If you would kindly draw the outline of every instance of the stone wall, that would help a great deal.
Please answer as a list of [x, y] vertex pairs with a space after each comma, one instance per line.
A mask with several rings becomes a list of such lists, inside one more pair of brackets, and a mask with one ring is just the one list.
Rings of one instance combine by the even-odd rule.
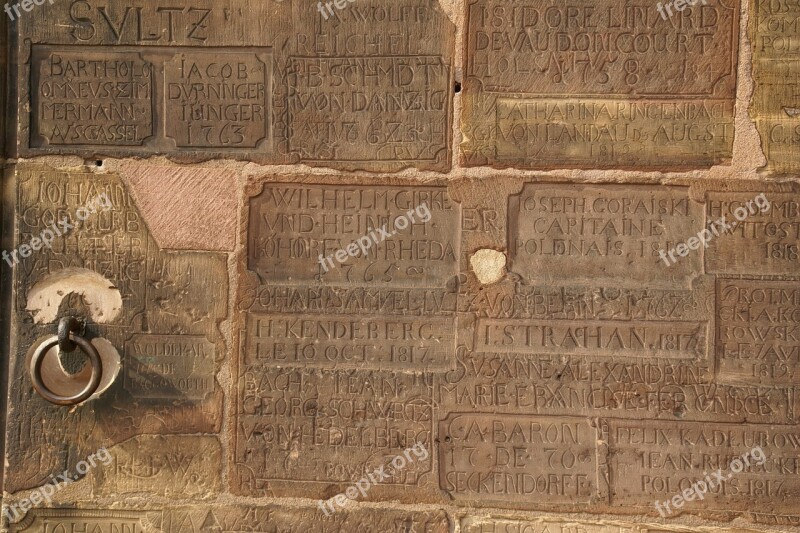
[[[608, 1], [461, 0], [352, 0], [317, 4], [295, 0], [198, 0], [190, 4], [59, 0], [21, 5], [10, 30], [5, 222], [12, 277], [3, 503], [8, 531], [164, 532], [247, 531], [563, 532], [800, 531], [800, 438], [798, 388], [800, 377], [800, 208], [797, 173], [800, 163], [800, 3], [788, 0]], [[30, 377], [36, 352], [66, 314], [88, 319], [87, 335], [102, 354], [102, 380], [87, 402], [69, 408], [48, 403], [34, 390]], [[73, 396], [89, 381], [91, 366], [64, 362], [50, 349], [44, 356], [45, 385]]]

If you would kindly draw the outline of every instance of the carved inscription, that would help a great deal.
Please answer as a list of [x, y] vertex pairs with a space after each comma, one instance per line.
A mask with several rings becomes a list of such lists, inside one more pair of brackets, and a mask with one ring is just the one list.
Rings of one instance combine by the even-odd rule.
[[138, 493], [146, 493], [170, 496], [198, 497], [218, 491], [221, 486], [221, 447], [216, 437], [206, 436], [155, 436], [147, 435], [137, 437], [116, 446], [110, 451], [114, 459], [111, 466], [94, 469], [92, 473], [95, 493], [103, 495]]
[[[14, 441], [5, 449], [11, 465], [4, 480], [8, 492], [41, 485], [103, 446], [109, 448], [138, 434], [207, 433], [220, 430], [223, 394], [215, 379], [217, 354], [223, 353], [224, 345], [218, 327], [227, 315], [227, 268], [223, 255], [195, 252], [170, 253], [159, 249], [124, 182], [117, 175], [104, 173], [57, 172], [41, 166], [21, 165], [16, 168], [16, 244], [24, 253], [14, 271], [17, 352], [12, 360], [10, 379], [8, 431]], [[104, 290], [118, 291], [122, 306], [115, 317], [95, 312], [96, 290], [79, 282], [74, 286], [57, 287], [48, 298], [53, 316], [77, 315], [88, 319], [87, 331], [110, 342], [122, 356], [122, 370], [117, 382], [104, 394], [102, 402], [94, 402], [77, 417], [33, 394], [24, 354], [37, 339], [54, 334], [54, 319], [43, 320], [43, 311], [26, 307], [34, 289], [72, 273], [90, 274], [102, 281]], [[34, 251], [29, 244], [48, 230], [53, 242]], [[108, 208], [92, 212], [83, 210], [102, 194]], [[52, 226], [64, 220], [57, 235]], [[65, 456], [65, 446], [73, 451]]]
[[659, 322], [636, 323], [607, 321], [583, 321], [579, 322], [565, 321], [493, 320], [479, 320], [476, 335], [476, 349], [483, 352], [579, 355], [607, 355], [617, 357], [648, 357], [685, 358], [693, 359], [698, 356], [704, 356], [706, 351], [706, 325], [695, 323]]
[[800, 276], [800, 201], [797, 194], [765, 192], [764, 197], [769, 201], [770, 209], [762, 211], [753, 200], [761, 193], [709, 193], [706, 208], [707, 220], [717, 220], [724, 216], [732, 229], [722, 237], [714, 240], [706, 253], [706, 268], [708, 272], [717, 274], [778, 275]]
[[11, 533], [34, 532], [56, 533], [67, 532], [85, 532], [108, 533], [118, 532], [133, 533], [144, 533], [148, 530], [149, 518], [147, 512], [135, 511], [80, 509], [36, 509], [30, 511], [26, 517], [18, 523], [9, 525]]
[[[633, 191], [628, 186], [556, 185], [529, 185], [525, 186], [519, 195], [511, 197], [509, 206], [511, 269], [530, 281], [570, 281], [587, 280], [619, 286], [646, 283], [650, 286], [673, 286], [679, 282], [685, 286], [702, 271], [702, 250], [697, 251], [668, 267], [659, 258], [661, 251], [667, 252], [703, 227], [703, 210], [700, 204], [689, 199], [687, 188], [640, 187]], [[630, 268], [638, 262], [641, 267]]]
[[673, 419], [677, 416], [695, 420], [722, 420], [736, 422], [747, 420], [765, 423], [790, 424], [794, 421], [795, 399], [792, 387], [731, 386], [713, 383], [713, 373], [708, 364], [696, 364], [690, 360], [615, 361], [612, 357], [601, 361], [586, 361], [581, 358], [563, 360], [557, 355], [532, 357], [528, 355], [476, 354], [466, 352], [457, 356], [457, 368], [439, 388], [438, 400], [443, 404], [478, 410], [501, 410], [516, 413], [535, 412], [550, 415], [569, 415], [578, 412], [599, 416], [640, 419], [644, 417]]
[[258, 274], [258, 285], [251, 288], [242, 307], [249, 311], [245, 362], [251, 364], [334, 366], [380, 369], [449, 368], [455, 349], [455, 292], [446, 287], [458, 275], [460, 208], [443, 187], [403, 187], [329, 186], [268, 183], [250, 202], [248, 233], [248, 270]]
[[586, 419], [563, 417], [535, 417], [506, 415], [452, 414], [440, 423], [440, 487], [456, 499], [486, 501], [529, 501], [533, 498], [545, 504], [561, 503], [592, 502], [599, 494], [598, 464], [606, 460], [598, 458], [596, 443], [599, 435]]
[[778, 173], [797, 171], [800, 167], [800, 160], [797, 155], [800, 150], [800, 39], [798, 35], [798, 21], [800, 17], [800, 4], [791, 0], [753, 0], [750, 21], [750, 33], [753, 46], [753, 78], [755, 82], [755, 90], [751, 104], [751, 111], [761, 138], [761, 144], [767, 159], [767, 168]]
[[184, 400], [202, 400], [214, 391], [214, 374], [215, 346], [203, 337], [197, 336], [136, 335], [125, 345], [125, 387], [132, 394], [140, 398], [150, 398]]
[[[95, 47], [88, 54], [75, 47], [35, 46], [33, 50], [33, 81], [38, 88], [32, 97], [31, 121], [32, 126], [31, 147], [45, 148], [51, 145], [130, 146], [138, 151], [150, 152], [168, 148], [187, 150], [221, 149], [226, 151], [247, 150], [272, 150], [268, 142], [270, 124], [272, 56], [269, 49], [214, 49], [180, 52], [170, 48], [150, 47], [145, 49], [101, 47]], [[163, 132], [156, 117], [165, 117]], [[155, 76], [153, 72], [163, 72], [163, 76]]]
[[[295, 483], [301, 492], [305, 481], [343, 483], [356, 479], [383, 463], [391, 455], [416, 442], [433, 443], [434, 376], [426, 371], [450, 369], [454, 361], [461, 205], [452, 200], [446, 188], [256, 182], [243, 219], [247, 234], [247, 254], [239, 306], [244, 334], [240, 355], [235, 467], [237, 492], [259, 495], [277, 482]], [[401, 471], [388, 485], [415, 485], [432, 467], [430, 458]]]
[[[283, 184], [266, 184], [260, 196], [251, 199], [248, 266], [272, 283], [281, 282], [291, 284], [320, 281], [327, 285], [397, 286], [404, 287], [440, 287], [457, 274], [459, 242], [456, 237], [460, 223], [460, 206], [451, 200], [445, 187], [384, 187]], [[358, 245], [363, 237], [364, 248]]]
[[800, 372], [800, 282], [733, 280], [719, 279], [717, 290], [717, 353], [720, 377], [723, 381], [765, 385], [778, 384], [789, 385], [796, 383]]
[[531, 1], [511, 3], [503, 0], [472, 0], [467, 7], [464, 139], [462, 150], [464, 164], [530, 168], [589, 167], [681, 168], [710, 166], [730, 158], [732, 150], [739, 2], [704, 3], [663, 18], [652, 3], [645, 0], [625, 3], [606, 1], [592, 5], [564, 2], [546, 5]]
[[292, 58], [289, 81], [291, 87], [289, 106], [292, 124], [289, 141], [290, 151], [297, 154], [301, 160], [366, 162], [375, 161], [426, 161], [432, 163], [442, 162], [448, 153], [451, 94], [449, 90], [450, 69], [440, 56], [407, 56], [334, 58]]
[[89, 53], [76, 49], [59, 49], [35, 47], [33, 55], [31, 107], [32, 119], [31, 147], [43, 147], [49, 145], [79, 145], [142, 146], [154, 133], [153, 99], [154, 95], [154, 72], [152, 64], [134, 52], [119, 52], [113, 51]]
[[324, 2], [301, 6], [287, 2], [254, 2], [250, 0], [198, 0], [190, 4], [153, 5], [142, 0], [131, 0], [125, 5], [111, 5], [93, 0], [77, 0], [69, 2], [50, 2], [20, 18], [15, 57], [20, 123], [19, 150], [27, 155], [64, 154], [89, 157], [163, 154], [181, 162], [224, 158], [248, 160], [264, 164], [305, 164], [351, 170], [394, 172], [410, 167], [445, 172], [451, 167], [455, 27], [436, 0], [400, 0], [387, 4], [381, 0], [361, 0], [344, 11]]
[[347, 366], [385, 368], [399, 368], [405, 365], [419, 364], [424, 366], [447, 368], [454, 354], [455, 338], [455, 324], [453, 319], [441, 318], [429, 318], [423, 321], [413, 317], [407, 318], [401, 316], [377, 317], [366, 322], [363, 317], [356, 315], [330, 315], [329, 319], [316, 315], [270, 315], [250, 314], [248, 324], [249, 337], [247, 349], [248, 363], [268, 363], [294, 365]]
[[[240, 404], [237, 419], [235, 492], [249, 495], [263, 495], [273, 481], [320, 481], [347, 484], [384, 465], [407, 446], [420, 443], [431, 449], [433, 438], [433, 378], [429, 375], [381, 372], [286, 369], [245, 366], [239, 381]], [[431, 470], [433, 460], [429, 457], [412, 464], [384, 482], [389, 485], [415, 485], [422, 474]]]
[[[685, 502], [685, 509], [726, 509], [738, 505], [749, 507], [763, 505], [772, 512], [790, 515], [797, 515], [796, 497], [800, 488], [800, 462], [796, 453], [800, 442], [796, 426], [778, 426], [745, 424], [735, 425], [683, 422], [679, 425], [670, 422], [640, 421], [620, 422], [610, 421], [610, 448], [613, 494], [612, 501], [618, 505], [633, 505], [652, 506], [654, 500], [667, 501], [706, 476], [715, 481], [705, 498]], [[761, 447], [764, 455], [748, 456], [746, 461], [741, 458], [756, 447]], [[730, 465], [737, 458], [743, 466], [740, 472], [733, 472], [740, 467]], [[724, 479], [720, 480], [714, 476], [714, 472], [720, 473]]]
[[296, 507], [292, 508], [273, 505], [251, 506], [199, 506], [172, 508], [164, 511], [160, 531], [164, 533], [238, 533], [242, 532], [261, 533], [301, 533], [309, 531], [330, 532], [351, 531], [355, 532], [378, 531], [390, 533], [416, 532], [425, 533], [450, 533], [450, 527], [447, 515], [444, 511], [418, 511], [410, 512], [391, 509], [376, 509], [364, 508], [356, 510], [341, 509], [334, 513], [324, 514], [319, 508]]
[[226, 50], [180, 53], [165, 63], [164, 77], [166, 135], [174, 140], [178, 148], [198, 148], [255, 149], [268, 137], [271, 84], [271, 55], [265, 51], [259, 52]]

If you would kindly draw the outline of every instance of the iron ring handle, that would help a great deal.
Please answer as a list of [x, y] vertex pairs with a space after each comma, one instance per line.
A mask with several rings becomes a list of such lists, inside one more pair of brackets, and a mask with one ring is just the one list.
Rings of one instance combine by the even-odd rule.
[[92, 396], [99, 387], [102, 374], [102, 361], [99, 354], [94, 346], [84, 338], [71, 332], [68, 337], [89, 357], [92, 368], [91, 376], [85, 388], [75, 396], [63, 396], [53, 393], [44, 383], [41, 376], [41, 369], [45, 354], [51, 349], [59, 345], [59, 336], [54, 336], [37, 348], [32, 357], [31, 361], [33, 386], [37, 393], [49, 402], [57, 405], [68, 406], [80, 404]]

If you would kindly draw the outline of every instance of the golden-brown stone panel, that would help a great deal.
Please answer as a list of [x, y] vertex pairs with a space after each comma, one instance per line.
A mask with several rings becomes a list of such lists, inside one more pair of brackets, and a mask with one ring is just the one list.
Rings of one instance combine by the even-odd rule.
[[753, 51], [753, 76], [755, 84], [750, 110], [761, 138], [761, 145], [767, 160], [767, 169], [776, 173], [788, 173], [800, 170], [800, 95], [800, 38], [798, 34], [798, 18], [800, 14], [800, 5], [790, 0], [751, 0], [750, 33]]
[[[158, 249], [122, 179], [113, 174], [55, 171], [45, 167], [25, 165], [14, 168], [18, 186], [17, 205], [16, 254], [14, 323], [18, 353], [12, 358], [6, 477], [6, 490], [12, 492], [41, 484], [52, 474], [62, 472], [101, 447], [107, 447], [144, 433], [162, 434], [216, 432], [221, 427], [222, 393], [215, 376], [226, 349], [218, 326], [227, 316], [227, 273], [225, 257], [220, 254], [189, 252], [179, 254]], [[56, 334], [56, 319], [69, 315], [87, 318], [87, 335], [106, 338], [121, 355], [122, 367], [119, 377], [98, 401], [90, 401], [74, 411], [50, 404], [34, 392], [24, 356], [39, 339]], [[98, 303], [106, 292], [116, 296], [121, 304], [111, 314]], [[52, 233], [51, 245], [30, 246], [47, 231]], [[82, 210], [99, 197], [105, 198], [103, 210]], [[88, 286], [83, 280], [97, 277], [103, 286]]]
[[545, 4], [531, 1], [511, 3], [501, 0], [471, 0], [466, 7], [465, 68], [462, 161], [465, 165], [526, 168], [629, 168], [650, 170], [704, 168], [731, 160], [738, 42], [739, 1], [731, 0], [700, 4], [662, 15], [654, 3], [644, 0], [622, 4], [611, 1], [596, 4], [562, 1]]
[[323, 3], [264, 2], [252, 0], [201, 1], [189, 6], [156, 5], [143, 0], [112, 6], [88, 0], [69, 3], [46, 3], [21, 19], [18, 44], [18, 148], [23, 155], [67, 154], [147, 157], [163, 153], [176, 160], [241, 159], [277, 164], [297, 163], [351, 170], [393, 171], [408, 167], [445, 171], [451, 166], [454, 28], [435, 0], [405, 0], [388, 4], [375, 0], [345, 4], [345, 9], [325, 9]]

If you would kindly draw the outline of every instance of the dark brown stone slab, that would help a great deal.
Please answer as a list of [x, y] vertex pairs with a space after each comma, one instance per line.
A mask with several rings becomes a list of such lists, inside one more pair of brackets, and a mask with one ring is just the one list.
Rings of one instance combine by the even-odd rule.
[[323, 6], [247, 0], [201, 1], [190, 6], [155, 5], [144, 0], [135, 0], [123, 6], [107, 6], [88, 1], [43, 4], [19, 20], [18, 61], [18, 148], [23, 155], [67, 154], [147, 157], [161, 153], [178, 160], [243, 159], [266, 163], [300, 163], [351, 170], [392, 171], [410, 167], [443, 171], [450, 169], [454, 28], [435, 0], [405, 0], [386, 5], [376, 0], [367, 0], [328, 12]]
[[[114, 174], [58, 172], [39, 166], [19, 166], [14, 168], [18, 186], [16, 243], [20, 252], [15, 273], [16, 301], [14, 311], [17, 351], [11, 370], [8, 463], [5, 489], [12, 492], [38, 485], [103, 446], [110, 447], [136, 435], [150, 433], [174, 434], [217, 431], [221, 424], [222, 392], [214, 377], [225, 348], [218, 326], [227, 315], [227, 262], [221, 254], [190, 252], [177, 254], [158, 249], [123, 181]], [[69, 314], [88, 318], [88, 335], [106, 338], [119, 352], [123, 363], [119, 378], [103, 396], [78, 408], [78, 415], [51, 404], [34, 393], [24, 355], [38, 339], [56, 334], [56, 319]], [[65, 219], [75, 227], [53, 237], [51, 247], [41, 246], [22, 257], [22, 246], [32, 244], [53, 222]], [[109, 209], [86, 213], [80, 210], [105, 193]], [[119, 298], [119, 308], [110, 313], [100, 297], [109, 292]], [[100, 279], [104, 285], [87, 285], [86, 279]], [[65, 445], [71, 450], [64, 456]]]
[[739, 1], [697, 5], [663, 17], [654, 3], [644, 0], [623, 4], [611, 1], [590, 5], [565, 1], [546, 6], [532, 1], [509, 3], [502, 0], [473, 0], [467, 4], [462, 161], [465, 165], [528, 168], [607, 168], [676, 169], [709, 167], [729, 160], [732, 152], [739, 13]]
[[762, 148], [767, 159], [767, 170], [778, 173], [788, 173], [800, 170], [800, 76], [800, 41], [797, 24], [800, 13], [800, 4], [790, 1], [751, 0], [750, 30], [753, 52], [753, 74], [755, 89], [751, 103], [750, 111], [760, 135]]

